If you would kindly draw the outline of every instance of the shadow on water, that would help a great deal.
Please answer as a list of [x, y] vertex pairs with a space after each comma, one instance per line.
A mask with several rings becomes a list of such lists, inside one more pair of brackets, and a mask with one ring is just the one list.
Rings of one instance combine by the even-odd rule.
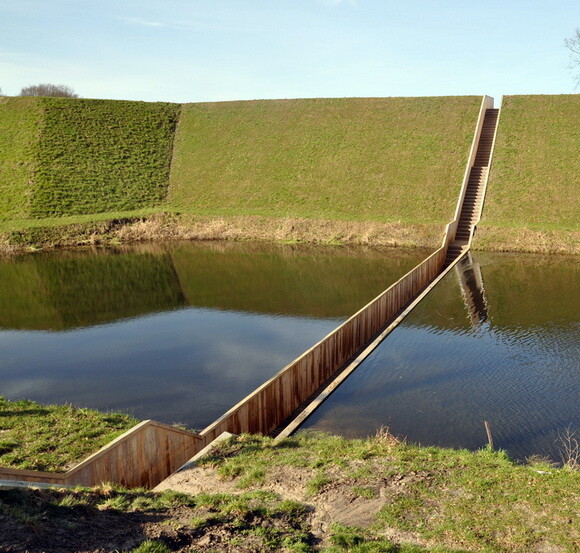
[[533, 454], [547, 455], [559, 460], [559, 433], [568, 427], [579, 432], [577, 402], [580, 373], [578, 363], [580, 330], [577, 318], [579, 303], [576, 293], [579, 271], [577, 259], [565, 257], [478, 253], [466, 256], [305, 424], [303, 428], [315, 428], [352, 437], [370, 436], [391, 419], [394, 432], [415, 442], [445, 446], [477, 448], [486, 444], [483, 420], [490, 421], [496, 446], [507, 450], [512, 456], [522, 459]]

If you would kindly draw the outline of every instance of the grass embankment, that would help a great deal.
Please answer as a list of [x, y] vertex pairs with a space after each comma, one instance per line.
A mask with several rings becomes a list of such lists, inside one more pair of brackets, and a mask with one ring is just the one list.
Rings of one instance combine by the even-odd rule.
[[[180, 107], [176, 104], [121, 101], [51, 98], [30, 99], [26, 98], [8, 98], [0, 104], [2, 140], [5, 144], [0, 197], [0, 219], [11, 222], [4, 227], [18, 228], [25, 226], [26, 220], [127, 210], [134, 210], [159, 204], [166, 195], [174, 131]], [[49, 219], [44, 226], [53, 226], [56, 222]]]
[[453, 214], [480, 102], [479, 97], [444, 97], [440, 98], [390, 98], [290, 100], [189, 104], [184, 106], [176, 135], [169, 193], [170, 203], [178, 209], [215, 216], [254, 215], [329, 220], [421, 223], [445, 225]]
[[[181, 105], [66, 99], [41, 99], [40, 133], [33, 139], [35, 170], [30, 169], [27, 212], [3, 209], [25, 197], [0, 197], [0, 229], [4, 236], [4, 250], [55, 244], [76, 244], [105, 241], [130, 241], [155, 238], [248, 238], [324, 242], [376, 243], [388, 245], [434, 245], [440, 242], [443, 228], [452, 216], [481, 98], [477, 97], [281, 100], [184, 105], [175, 138], [170, 176], [167, 170], [174, 118]], [[160, 211], [182, 215], [156, 218], [146, 223], [138, 221]], [[136, 222], [122, 232], [109, 221]], [[164, 201], [168, 184], [170, 197]]]
[[558, 469], [541, 462], [529, 465], [516, 465], [502, 453], [489, 450], [474, 452], [407, 445], [386, 433], [364, 440], [346, 440], [342, 438], [303, 434], [278, 443], [263, 437], [242, 436], [223, 443], [200, 465], [172, 477], [161, 487], [175, 490], [156, 493], [140, 490], [128, 491], [109, 486], [91, 489], [0, 492], [0, 504], [4, 533], [0, 545], [16, 547], [30, 551], [129, 551], [136, 553], [179, 551], [216, 552], [323, 551], [329, 552], [454, 553], [469, 551], [496, 553], [573, 552], [578, 543], [578, 472], [569, 467]]
[[0, 466], [22, 469], [48, 471], [64, 471], [105, 445], [113, 439], [139, 422], [126, 414], [118, 413], [104, 413], [84, 408], [76, 408], [70, 405], [54, 405], [44, 406], [28, 400], [10, 401], [0, 395]]
[[36, 98], [0, 98], [0, 224], [3, 219], [20, 219], [25, 217], [29, 214], [30, 188], [30, 183], [36, 164], [36, 144], [40, 131], [42, 119], [42, 109], [40, 100]]
[[[0, 252], [64, 245], [126, 242], [156, 239], [254, 239], [341, 243], [438, 246], [444, 226], [452, 218], [481, 98], [477, 97], [274, 100], [175, 105], [171, 104], [51, 98], [4, 98], [0, 104]], [[475, 247], [482, 249], [578, 253], [580, 239], [574, 209], [578, 201], [577, 182], [580, 139], [577, 126], [580, 95], [556, 96], [509, 96], [504, 99], [483, 218], [476, 234]]]
[[580, 228], [578, 222], [580, 159], [580, 95], [564, 95], [556, 96], [539, 95], [535, 96], [504, 96], [482, 220], [475, 236], [475, 245], [478, 249], [537, 251], [576, 252], [580, 249]]

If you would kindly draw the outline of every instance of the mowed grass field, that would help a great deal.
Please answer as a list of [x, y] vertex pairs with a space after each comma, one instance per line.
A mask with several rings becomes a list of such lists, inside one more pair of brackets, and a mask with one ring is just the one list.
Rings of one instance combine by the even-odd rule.
[[481, 102], [481, 97], [440, 97], [436, 98], [375, 98], [276, 100], [190, 104], [184, 106], [176, 133], [169, 191], [169, 204], [176, 209], [206, 215], [250, 215], [335, 220], [395, 221], [445, 224], [452, 218]]
[[545, 95], [504, 97], [482, 220], [483, 225], [526, 227], [553, 230], [579, 230], [578, 208], [580, 197], [580, 94], [552, 96]]
[[38, 171], [35, 177], [30, 214], [35, 218], [105, 212], [113, 210], [129, 210], [155, 205], [162, 201], [166, 194], [174, 131], [180, 107], [176, 104], [121, 101], [51, 98], [43, 98], [44, 124], [37, 147]]
[[[220, 238], [433, 246], [440, 241], [445, 224], [452, 219], [482, 97], [301, 99], [179, 104], [48, 98], [0, 98], [0, 250], [4, 252], [101, 241], [180, 238]], [[580, 131], [580, 95], [554, 96], [509, 96], [504, 99], [486, 201], [474, 241], [475, 248], [574, 253], [580, 249], [580, 231], [577, 220]], [[152, 224], [146, 229], [130, 230], [144, 218]], [[129, 232], [111, 235], [109, 229], [120, 224]], [[159, 214], [170, 215], [161, 225], [155, 218]]]

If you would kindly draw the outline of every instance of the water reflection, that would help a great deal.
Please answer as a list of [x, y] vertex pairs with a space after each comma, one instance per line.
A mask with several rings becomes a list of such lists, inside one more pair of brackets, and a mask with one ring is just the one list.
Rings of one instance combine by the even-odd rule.
[[428, 252], [381, 249], [210, 243], [185, 243], [166, 246], [145, 245], [141, 247], [31, 255], [0, 263], [0, 394], [13, 399], [25, 397], [45, 403], [72, 403], [96, 408], [128, 410], [140, 418], [151, 418], [170, 423], [181, 422], [200, 429], [207, 425], [419, 262]]
[[391, 420], [393, 430], [415, 442], [447, 446], [477, 448], [486, 444], [483, 420], [490, 421], [496, 446], [506, 449], [513, 456], [523, 458], [535, 453], [558, 459], [558, 433], [569, 426], [578, 431], [579, 337], [577, 284], [579, 274], [577, 261], [570, 258], [477, 253], [452, 271], [306, 423], [304, 427], [312, 427], [353, 437], [373, 434], [377, 428]]
[[474, 261], [470, 251], [455, 265], [455, 270], [461, 289], [464, 302], [470, 317], [472, 326], [477, 326], [485, 322], [488, 317], [488, 307], [483, 283], [483, 279], [480, 264]]

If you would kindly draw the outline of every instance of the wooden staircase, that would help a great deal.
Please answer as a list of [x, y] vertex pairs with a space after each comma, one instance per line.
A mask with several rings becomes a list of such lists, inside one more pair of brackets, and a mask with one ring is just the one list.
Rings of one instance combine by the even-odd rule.
[[469, 248], [475, 225], [479, 220], [482, 210], [484, 195], [489, 169], [491, 154], [499, 113], [499, 109], [487, 109], [485, 115], [474, 163], [471, 169], [462, 206], [458, 225], [453, 242], [449, 243], [445, 263], [445, 268], [455, 259]]

